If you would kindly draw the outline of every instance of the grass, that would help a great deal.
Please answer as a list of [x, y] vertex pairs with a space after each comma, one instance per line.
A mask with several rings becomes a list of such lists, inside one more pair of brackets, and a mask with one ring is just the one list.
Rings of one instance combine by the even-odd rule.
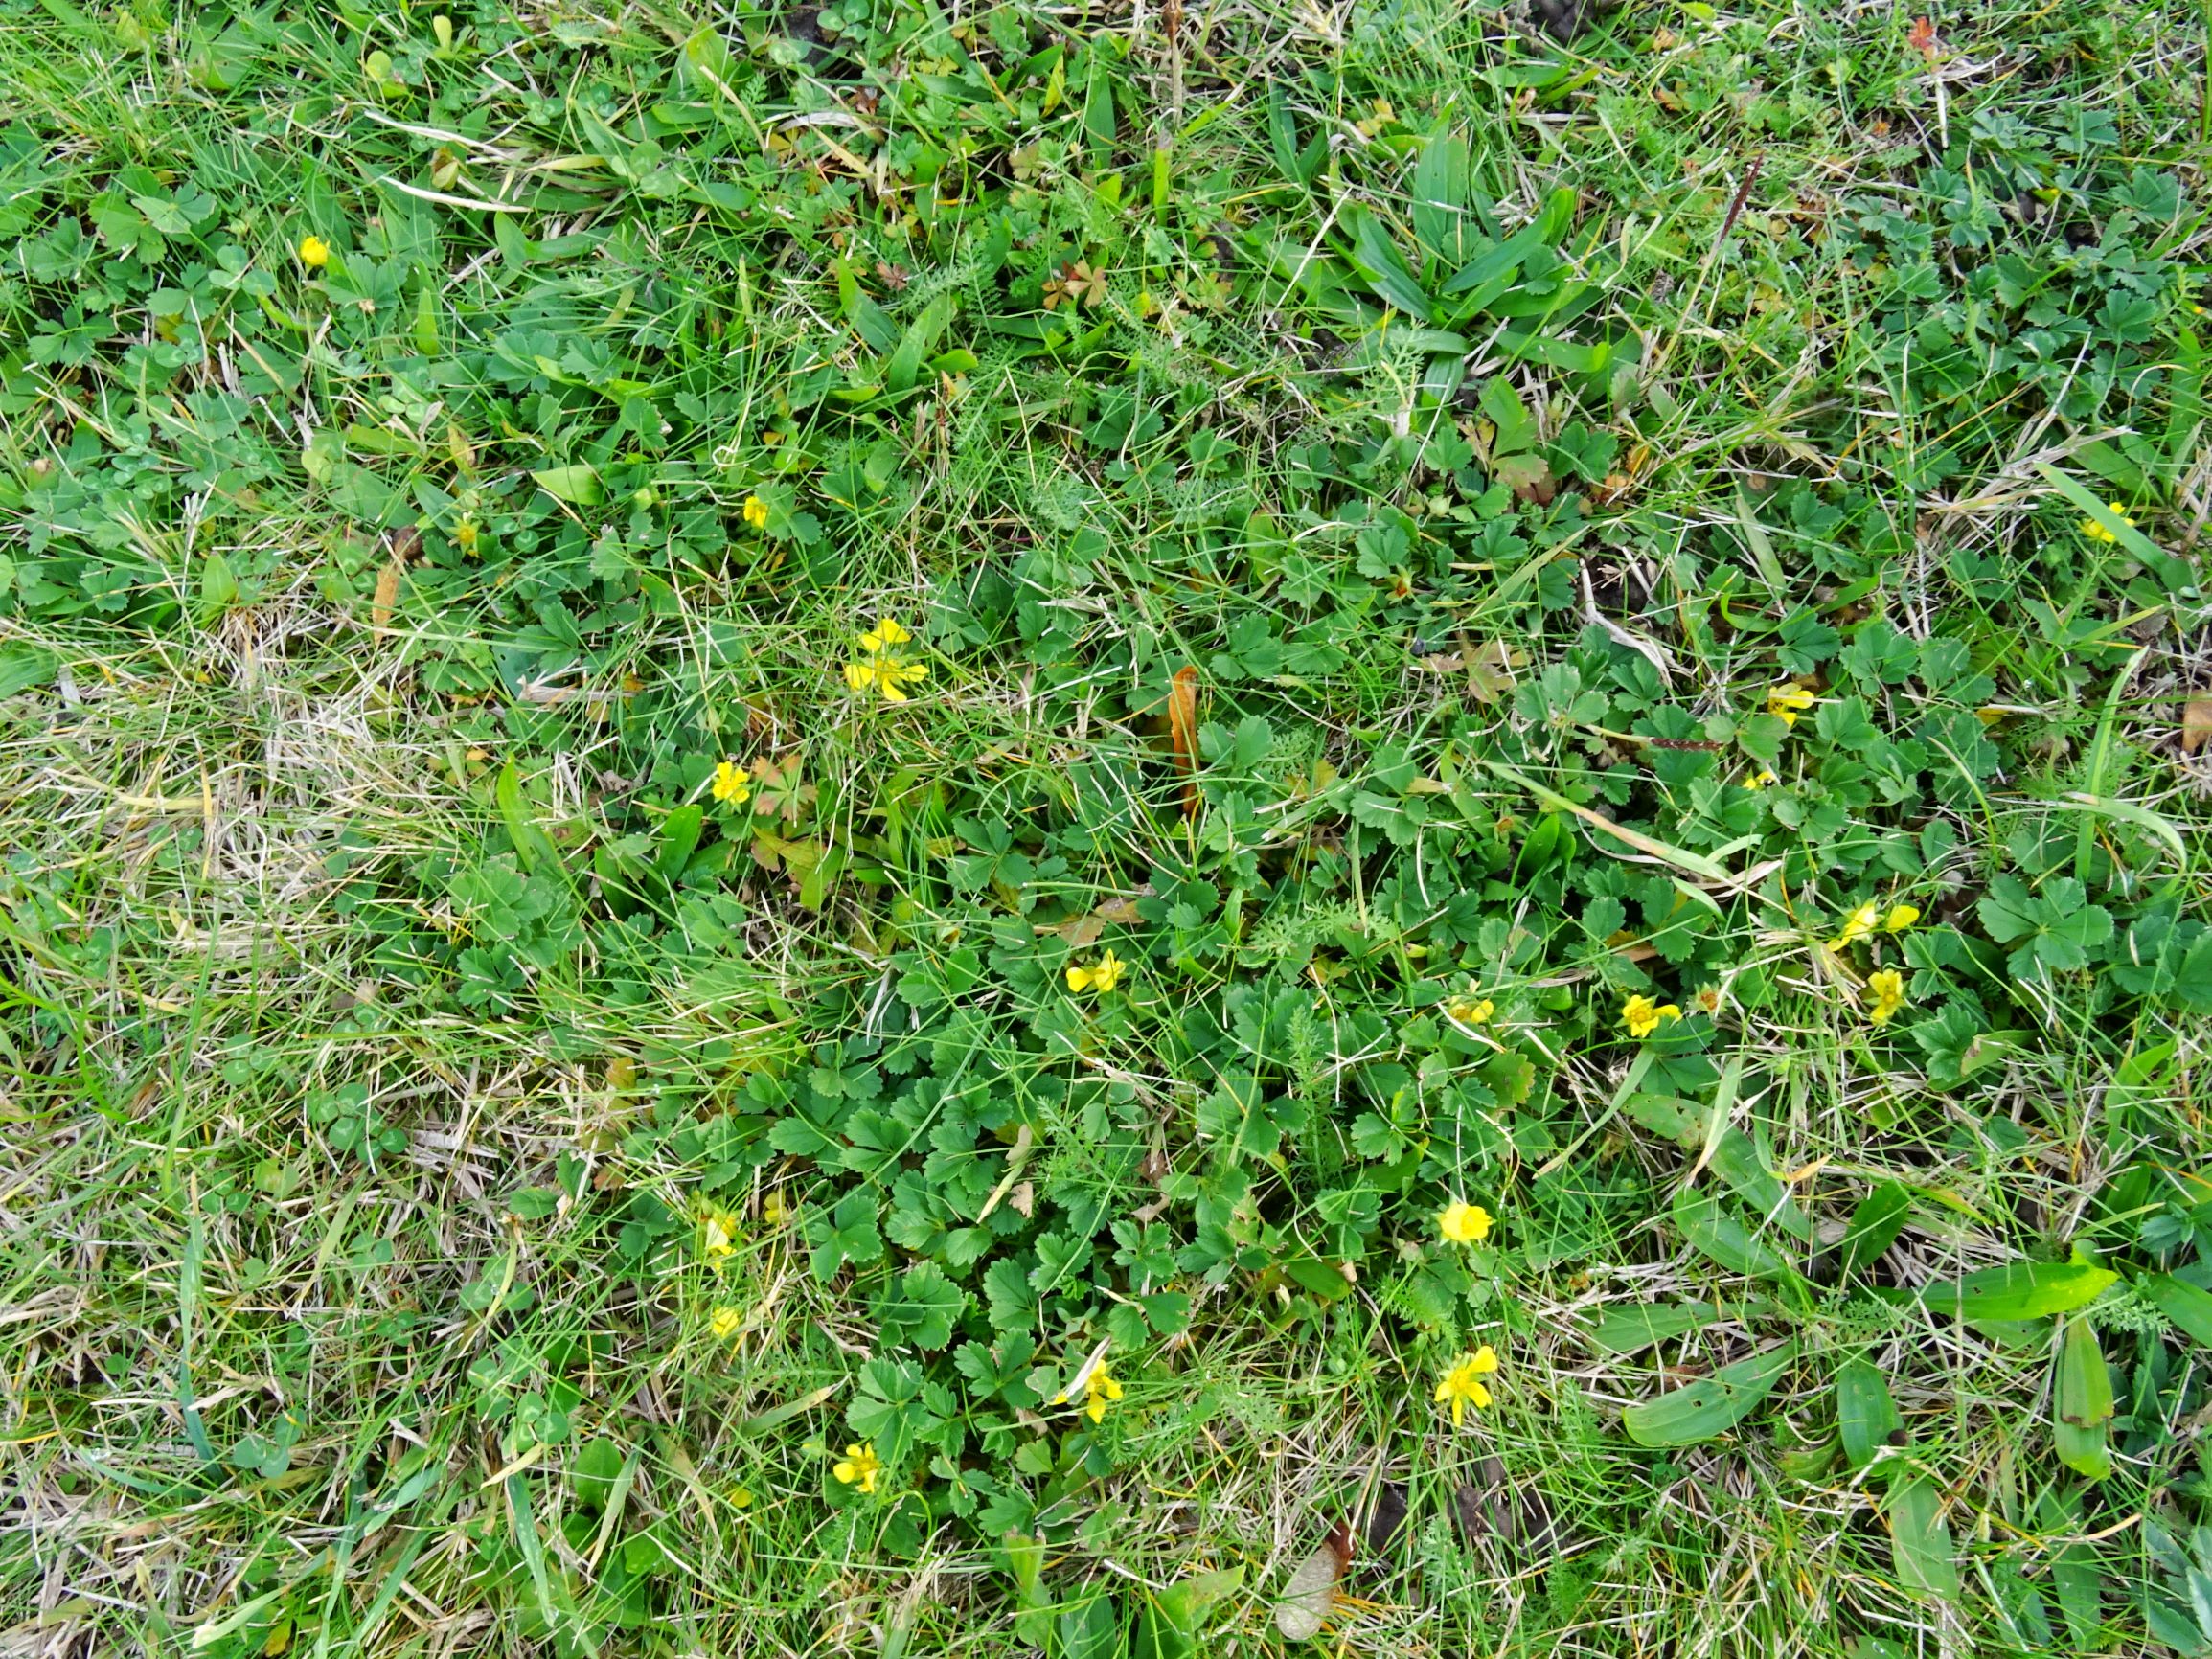
[[[1320, 1639], [1340, 1652], [1836, 1655], [2206, 1652], [2212, 1519], [2198, 1456], [2212, 1279], [2197, 1066], [2212, 988], [2202, 837], [2212, 689], [2197, 546], [2204, 516], [2204, 11], [2072, 0], [1941, 16], [1628, 5], [1562, 45], [1488, 7], [827, 8], [78, 9], [0, 6], [0, 1636], [10, 1652], [1122, 1655], [1288, 1651], [1280, 1599], [1339, 1521], [1358, 1539]], [[1436, 1381], [1487, 1345], [1494, 1399], [1454, 1425]], [[1477, 1244], [1438, 1236], [1454, 1198], [1494, 1218]], [[1094, 1353], [1124, 1392], [1083, 1413]]]

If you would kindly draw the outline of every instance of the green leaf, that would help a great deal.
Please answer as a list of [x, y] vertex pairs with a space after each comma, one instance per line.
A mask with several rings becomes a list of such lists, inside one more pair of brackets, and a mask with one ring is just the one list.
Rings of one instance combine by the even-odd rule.
[[1955, 1601], [1960, 1588], [1951, 1534], [1941, 1513], [1941, 1493], [1936, 1482], [1923, 1474], [1893, 1485], [1885, 1510], [1892, 1539], [1892, 1559], [1899, 1580], [1907, 1588]]
[[1360, 212], [1354, 221], [1354, 245], [1347, 258], [1380, 298], [1418, 325], [1428, 325], [1433, 322], [1431, 303], [1394, 239], [1372, 213]]
[[1713, 1195], [1685, 1189], [1677, 1193], [1673, 1207], [1674, 1219], [1693, 1247], [1728, 1270], [1765, 1279], [1791, 1277], [1790, 1265], [1738, 1220], [1724, 1213], [1719, 1200]]
[[1351, 1293], [1352, 1286], [1339, 1269], [1312, 1257], [1288, 1260], [1280, 1264], [1284, 1273], [1302, 1288], [1323, 1302], [1340, 1301]]
[[1454, 269], [1468, 259], [1479, 239], [1467, 209], [1471, 189], [1470, 156], [1466, 140], [1457, 132], [1440, 131], [1429, 138], [1419, 158], [1413, 182], [1412, 216], [1416, 237], [1432, 258]]
[[573, 506], [587, 507], [599, 505], [604, 500], [604, 491], [596, 469], [588, 463], [574, 463], [534, 471], [530, 474], [541, 488], [558, 499]]
[[1843, 1272], [1850, 1275], [1869, 1269], [1893, 1244], [1910, 1213], [1910, 1193], [1897, 1181], [1887, 1181], [1875, 1188], [1856, 1208], [1840, 1244]]
[[942, 1349], [949, 1343], [957, 1322], [968, 1304], [968, 1294], [952, 1282], [934, 1261], [924, 1261], [907, 1269], [900, 1283], [899, 1294], [878, 1307], [878, 1321], [885, 1340], [907, 1342], [925, 1352]]
[[1205, 1608], [1239, 1590], [1244, 1578], [1243, 1566], [1220, 1568], [1177, 1582], [1150, 1600], [1139, 1620], [1132, 1650], [1133, 1659], [1191, 1659], [1198, 1650], [1197, 1644]]
[[1718, 1318], [1718, 1309], [1711, 1304], [1695, 1302], [1672, 1305], [1639, 1305], [1611, 1307], [1585, 1334], [1587, 1341], [1599, 1351], [1616, 1356], [1631, 1354], [1701, 1328]]
[[2137, 1282], [2137, 1286], [2178, 1329], [2200, 1345], [2212, 1348], [2212, 1293], [2169, 1275], [2148, 1275]]
[[655, 867], [663, 877], [673, 881], [681, 875], [696, 847], [703, 831], [704, 810], [700, 804], [691, 803], [673, 811], [663, 823], [655, 854]]
[[938, 337], [949, 324], [954, 313], [954, 298], [949, 294], [939, 294], [930, 300], [908, 327], [898, 347], [884, 365], [885, 390], [895, 395], [909, 391], [916, 382], [924, 360], [931, 352]]
[[1655, 1399], [1629, 1407], [1623, 1423], [1633, 1442], [1644, 1446], [1683, 1446], [1709, 1440], [1734, 1426], [1770, 1391], [1795, 1358], [1795, 1341], [1786, 1341]]
[[1838, 1370], [1836, 1386], [1838, 1431], [1847, 1461], [1854, 1470], [1865, 1469], [1884, 1447], [1901, 1443], [1904, 1424], [1881, 1372], [1865, 1360], [1852, 1360]]
[[1932, 1310], [1972, 1322], [2006, 1322], [2037, 1319], [2085, 1307], [2117, 1280], [2116, 1273], [2087, 1264], [2015, 1262], [1968, 1274], [1957, 1280], [1929, 1284], [1922, 1293], [1921, 1301]]
[[533, 821], [515, 764], [512, 761], [504, 765], [494, 784], [495, 803], [524, 872], [535, 872], [540, 864], [559, 868], [559, 853], [549, 835]]
[[2055, 1394], [2054, 1444], [2062, 1463], [2091, 1480], [2104, 1480], [2112, 1470], [2109, 1433], [2114, 1403], [2109, 1372], [2088, 1321], [2079, 1317], [2069, 1320], [2060, 1349]]

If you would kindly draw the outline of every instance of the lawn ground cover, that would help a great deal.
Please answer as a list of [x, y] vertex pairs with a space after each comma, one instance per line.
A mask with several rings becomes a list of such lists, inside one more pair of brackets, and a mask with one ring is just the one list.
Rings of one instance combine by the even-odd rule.
[[1127, 1656], [2211, 1653], [2212, 1189], [2198, 1066], [2212, 1008], [2212, 655], [2205, 596], [2206, 11], [2083, 0], [1951, 9], [1396, 4], [263, 6], [0, 0], [0, 1633], [7, 1653]]

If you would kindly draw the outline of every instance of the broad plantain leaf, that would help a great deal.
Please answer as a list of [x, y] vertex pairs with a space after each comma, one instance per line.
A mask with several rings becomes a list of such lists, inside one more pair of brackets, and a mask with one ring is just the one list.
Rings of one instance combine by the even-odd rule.
[[1682, 1446], [1711, 1439], [1738, 1423], [1773, 1387], [1795, 1357], [1795, 1341], [1789, 1341], [1722, 1368], [1709, 1375], [1656, 1399], [1629, 1407], [1623, 1423], [1636, 1443], [1647, 1446]]

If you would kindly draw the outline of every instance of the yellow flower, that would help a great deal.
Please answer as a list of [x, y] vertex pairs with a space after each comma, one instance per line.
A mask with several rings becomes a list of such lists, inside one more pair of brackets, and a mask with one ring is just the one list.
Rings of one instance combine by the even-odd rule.
[[860, 693], [875, 687], [885, 700], [895, 702], [908, 700], [904, 686], [925, 680], [928, 670], [926, 664], [906, 661], [897, 653], [896, 648], [910, 641], [913, 636], [892, 618], [885, 617], [871, 630], [856, 636], [856, 644], [865, 656], [843, 665], [844, 676], [850, 688]]
[[471, 520], [464, 519], [456, 528], [454, 534], [455, 542], [465, 554], [472, 554], [476, 548], [479, 536], [479, 527]]
[[1921, 919], [1923, 912], [1913, 905], [1902, 903], [1891, 907], [1882, 920], [1882, 930], [1892, 934], [1901, 933], [1913, 925]]
[[1905, 1004], [1905, 989], [1902, 974], [1896, 970], [1884, 969], [1870, 974], [1866, 987], [1869, 997], [1868, 1017], [1877, 1026], [1885, 1025]]
[[764, 529], [768, 521], [769, 510], [767, 505], [759, 495], [749, 495], [742, 506], [742, 516], [745, 523], [755, 530]]
[[1664, 1023], [1679, 1020], [1682, 1016], [1677, 1005], [1658, 1004], [1653, 998], [1639, 994], [1629, 998], [1622, 1011], [1622, 1019], [1630, 1035], [1639, 1039], [1649, 1037]]
[[1818, 699], [1810, 692], [1795, 684], [1785, 684], [1771, 689], [1767, 694], [1767, 705], [1768, 714], [1780, 718], [1789, 726], [1793, 726], [1802, 714], [1815, 705]]
[[907, 700], [907, 693], [902, 688], [905, 683], [918, 683], [926, 678], [928, 670], [926, 665], [918, 663], [900, 663], [886, 659], [878, 665], [877, 677], [879, 689], [885, 699], [893, 702]]
[[711, 790], [716, 801], [741, 807], [747, 803], [751, 793], [749, 781], [743, 769], [733, 761], [725, 760], [717, 764]]
[[740, 1223], [736, 1216], [728, 1211], [710, 1207], [703, 1213], [702, 1219], [704, 1252], [709, 1259], [718, 1263], [734, 1254]]
[[1095, 1424], [1102, 1422], [1109, 1403], [1120, 1400], [1125, 1394], [1122, 1385], [1110, 1375], [1104, 1360], [1092, 1372], [1085, 1385], [1085, 1401], [1082, 1411]]
[[327, 266], [331, 257], [332, 250], [325, 240], [317, 236], [310, 234], [302, 239], [296, 251], [301, 262], [311, 269], [321, 269]]
[[1744, 788], [1756, 790], [1776, 784], [1779, 780], [1773, 771], [1764, 769], [1741, 782]]
[[1868, 902], [1858, 907], [1844, 920], [1838, 936], [1829, 942], [1829, 949], [1839, 950], [1875, 930], [1881, 922], [1881, 911], [1876, 903]]
[[731, 1305], [717, 1305], [711, 1310], [709, 1324], [714, 1337], [722, 1340], [727, 1340], [736, 1335], [742, 1326], [743, 1320], [742, 1310]]
[[1488, 998], [1479, 998], [1471, 992], [1448, 1002], [1446, 1012], [1449, 1017], [1463, 1025], [1472, 1027], [1488, 1023], [1494, 1015], [1494, 1002]]
[[1494, 1223], [1494, 1217], [1483, 1208], [1455, 1199], [1438, 1214], [1438, 1223], [1442, 1236], [1446, 1240], [1458, 1243], [1478, 1243], [1486, 1239]]
[[879, 621], [876, 628], [858, 636], [857, 643], [862, 650], [876, 654], [898, 645], [907, 643], [913, 636], [893, 619], [886, 617]]
[[788, 1212], [785, 1201], [779, 1193], [770, 1193], [763, 1200], [762, 1215], [764, 1222], [770, 1226], [780, 1226], [787, 1217]]
[[[2084, 534], [2092, 541], [2110, 544], [2119, 540], [2117, 534], [2106, 528], [2094, 518], [2085, 518], [2082, 522]], [[2121, 502], [2114, 501], [2108, 503], [2109, 510], [2120, 518], [2121, 523], [2131, 529], [2135, 527], [2136, 521], [2123, 512]]]
[[1102, 994], [1108, 993], [1118, 988], [1127, 966], [1109, 949], [1102, 955], [1095, 965], [1086, 968], [1070, 964], [1066, 969], [1066, 983], [1069, 990], [1079, 992], [1087, 989]]
[[849, 1485], [856, 1484], [863, 1494], [874, 1494], [881, 1468], [880, 1460], [872, 1445], [848, 1444], [844, 1458], [835, 1464], [832, 1472], [839, 1482]]
[[1437, 1388], [1434, 1398], [1437, 1402], [1450, 1401], [1454, 1425], [1462, 1424], [1467, 1404], [1471, 1403], [1480, 1409], [1492, 1404], [1492, 1395], [1480, 1378], [1498, 1370], [1499, 1360], [1493, 1348], [1486, 1343], [1473, 1353], [1465, 1357], [1445, 1374]]

